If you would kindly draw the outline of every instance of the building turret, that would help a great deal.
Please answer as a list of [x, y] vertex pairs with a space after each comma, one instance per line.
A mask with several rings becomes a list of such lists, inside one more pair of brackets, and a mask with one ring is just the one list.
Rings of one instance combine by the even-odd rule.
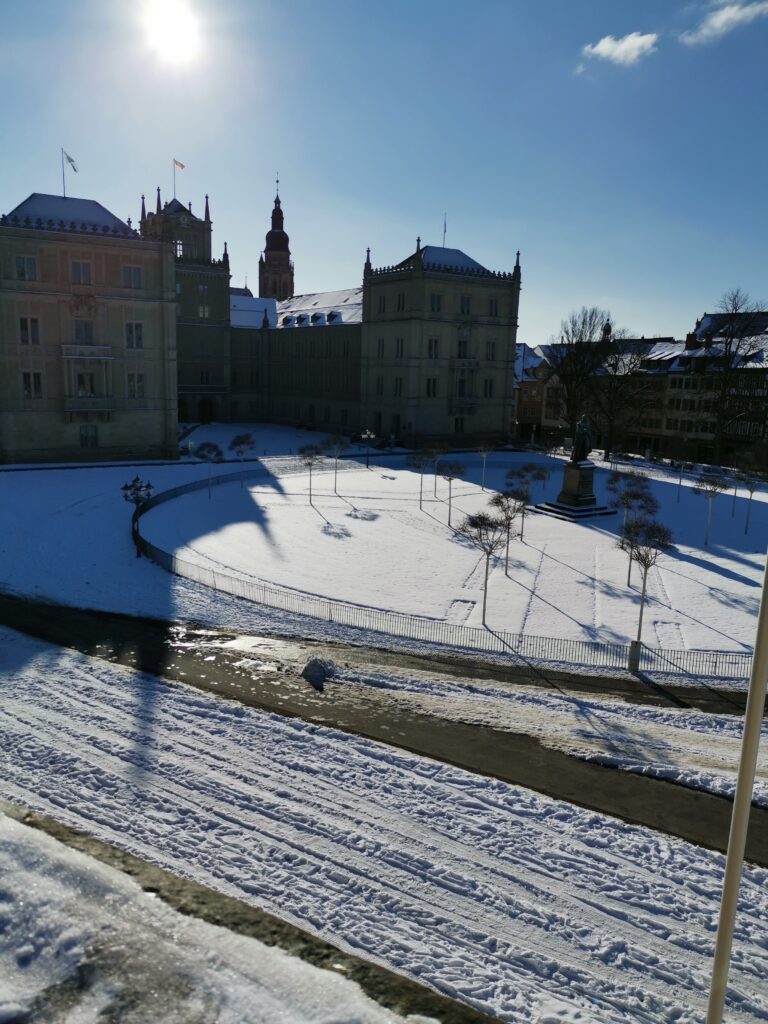
[[264, 252], [259, 261], [259, 297], [269, 297], [281, 301], [294, 295], [294, 278], [293, 265], [290, 259], [289, 237], [284, 229], [284, 218], [279, 193], [275, 198], [271, 219], [271, 228], [266, 235]]

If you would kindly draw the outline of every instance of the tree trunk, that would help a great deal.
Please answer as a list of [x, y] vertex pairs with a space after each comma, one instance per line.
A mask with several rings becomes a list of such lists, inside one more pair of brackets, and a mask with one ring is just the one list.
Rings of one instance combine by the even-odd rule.
[[484, 491], [485, 489], [486, 465], [487, 456], [483, 456], [483, 464], [482, 473], [481, 490]]
[[423, 486], [424, 472], [422, 468], [420, 475], [420, 487], [419, 504], [420, 510], [423, 510]]
[[524, 531], [526, 512], [525, 503], [522, 508], [521, 519], [521, 530], [520, 537], [522, 543], [524, 540]]
[[338, 460], [337, 456], [334, 461], [334, 493], [337, 494], [337, 480]]
[[711, 497], [707, 499], [708, 503], [708, 507], [707, 518], [704, 542], [704, 546], [707, 546], [709, 538], [711, 521], [712, 507], [712, 499]]
[[751, 505], [752, 499], [752, 493], [750, 493], [748, 502], [744, 532], [746, 536], [749, 528]]
[[732, 518], [735, 517], [736, 504], [738, 488], [738, 484], [734, 484], [734, 492], [732, 506]]
[[640, 612], [637, 638], [638, 644], [641, 640], [641, 635], [643, 619], [644, 606], [646, 594], [647, 575], [648, 569], [644, 567], [641, 599]]
[[312, 467], [310, 463], [309, 470], [309, 504], [313, 507], [312, 492]]
[[507, 522], [506, 540], [505, 563], [505, 575], [508, 579], [508, 566], [509, 552], [511, 533], [511, 521]]
[[629, 558], [628, 572], [627, 581], [628, 588], [631, 584], [631, 572], [633, 559], [630, 551]]
[[450, 480], [448, 481], [449, 491], [449, 498], [448, 521], [448, 526], [451, 526], [452, 499], [452, 481]]
[[486, 626], [486, 615], [487, 597], [488, 583], [489, 569], [490, 553], [486, 553], [486, 559], [485, 574], [483, 598], [482, 617], [482, 625]]

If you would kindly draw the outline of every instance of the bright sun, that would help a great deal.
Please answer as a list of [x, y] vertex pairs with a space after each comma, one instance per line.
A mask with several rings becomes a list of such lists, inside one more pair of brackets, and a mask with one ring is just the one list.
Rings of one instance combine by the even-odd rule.
[[145, 0], [143, 21], [149, 45], [163, 61], [177, 65], [189, 63], [197, 56], [200, 48], [200, 31], [198, 19], [186, 0]]

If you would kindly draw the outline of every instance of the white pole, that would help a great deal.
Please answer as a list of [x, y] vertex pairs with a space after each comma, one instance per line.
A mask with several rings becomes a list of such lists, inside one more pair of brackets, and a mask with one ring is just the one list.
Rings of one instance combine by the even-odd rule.
[[744, 720], [742, 747], [735, 794], [725, 871], [706, 1024], [722, 1024], [733, 934], [749, 819], [768, 674], [768, 562], [767, 558], [758, 620], [753, 661]]

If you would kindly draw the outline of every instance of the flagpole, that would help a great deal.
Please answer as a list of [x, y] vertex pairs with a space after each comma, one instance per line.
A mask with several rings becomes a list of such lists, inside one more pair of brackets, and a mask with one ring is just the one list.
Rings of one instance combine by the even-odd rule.
[[62, 176], [62, 183], [63, 197], [66, 197], [65, 178], [64, 158], [64, 154], [63, 147], [61, 147], [61, 154]]
[[751, 805], [768, 675], [768, 560], [764, 575], [758, 618], [751, 673], [744, 719], [740, 760], [737, 778], [722, 892], [706, 1024], [719, 1024], [723, 1021], [733, 936]]
[[176, 177], [175, 173], [176, 169], [176, 161], [174, 157], [173, 162], [173, 198], [176, 199]]

